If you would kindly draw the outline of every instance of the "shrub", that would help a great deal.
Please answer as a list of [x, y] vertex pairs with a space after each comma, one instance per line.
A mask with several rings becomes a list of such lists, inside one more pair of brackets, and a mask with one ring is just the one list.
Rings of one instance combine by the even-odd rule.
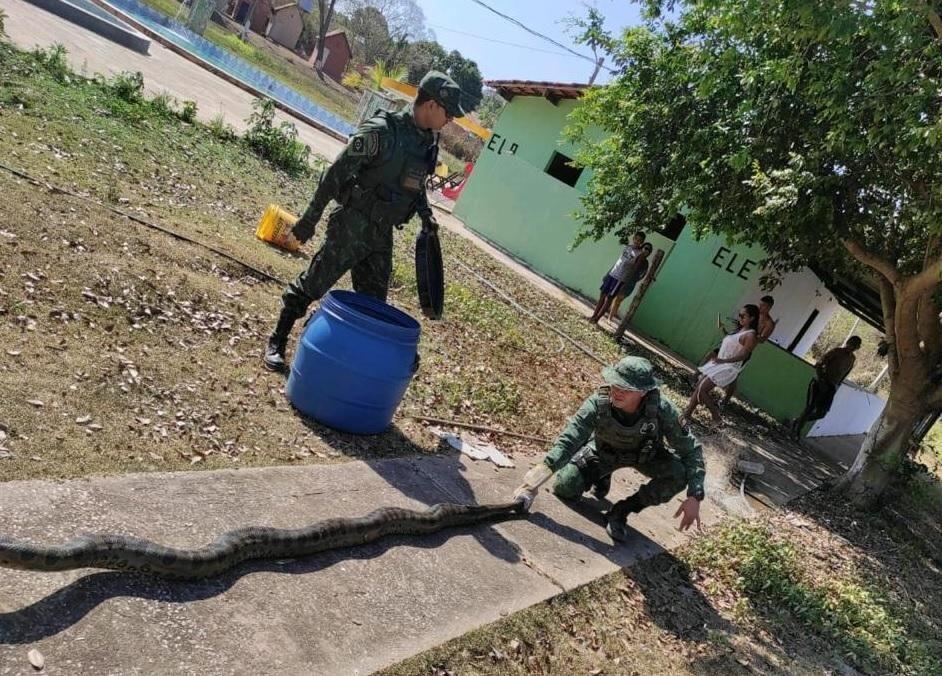
[[150, 102], [152, 110], [157, 114], [163, 117], [168, 118], [175, 116], [174, 103], [175, 99], [167, 92], [161, 92], [152, 98]]
[[124, 71], [114, 75], [106, 84], [108, 88], [113, 93], [121, 99], [129, 103], [135, 103], [140, 102], [143, 98], [143, 94], [144, 82], [142, 74], [138, 71], [136, 72]]
[[211, 119], [207, 126], [211, 134], [216, 138], [220, 140], [227, 141], [232, 140], [236, 137], [236, 133], [233, 127], [226, 122], [221, 112]]
[[66, 58], [67, 52], [66, 48], [61, 43], [55, 43], [45, 50], [38, 48], [33, 51], [33, 56], [36, 62], [54, 79], [59, 82], [68, 83], [74, 76]]
[[371, 86], [377, 91], [381, 91], [382, 87], [382, 80], [387, 77], [394, 80], [401, 80], [407, 76], [408, 72], [407, 67], [400, 65], [391, 65], [382, 60], [371, 66], [367, 71]]
[[366, 82], [364, 77], [356, 71], [347, 71], [342, 78], [341, 83], [344, 87], [359, 91], [364, 89]]
[[0, 8], [0, 39], [4, 38], [6, 34], [5, 33], [5, 21], [6, 15], [4, 11]]
[[277, 167], [293, 175], [305, 174], [309, 169], [310, 148], [297, 140], [297, 128], [289, 122], [283, 122], [276, 127], [274, 123], [275, 108], [271, 99], [256, 99], [253, 105], [254, 111], [247, 120], [249, 127], [244, 136], [245, 141], [257, 153]]
[[182, 103], [182, 108], [177, 116], [184, 122], [191, 123], [195, 122], [198, 109], [196, 101], [186, 100]]

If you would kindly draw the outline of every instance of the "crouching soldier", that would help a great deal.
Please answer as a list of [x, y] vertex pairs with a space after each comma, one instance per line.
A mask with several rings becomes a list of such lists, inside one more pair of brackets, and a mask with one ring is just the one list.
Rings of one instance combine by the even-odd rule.
[[624, 541], [628, 536], [627, 516], [648, 507], [666, 502], [685, 488], [687, 496], [674, 516], [681, 517], [680, 528], [684, 531], [694, 523], [699, 527], [699, 508], [704, 496], [705, 467], [700, 444], [678, 421], [679, 410], [660, 394], [650, 361], [639, 357], [625, 357], [613, 367], [607, 367], [601, 371], [605, 384], [585, 401], [563, 430], [541, 464], [531, 469], [513, 497], [529, 506], [539, 487], [555, 474], [554, 493], [562, 499], [576, 499], [591, 489], [600, 500], [606, 496], [610, 488], [612, 473], [619, 468], [632, 467], [651, 478], [636, 493], [614, 504], [607, 517], [607, 531], [614, 540]]

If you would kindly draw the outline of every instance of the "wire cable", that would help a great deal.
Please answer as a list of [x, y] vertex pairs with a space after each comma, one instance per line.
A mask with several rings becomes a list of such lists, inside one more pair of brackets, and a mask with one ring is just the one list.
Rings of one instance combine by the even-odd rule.
[[[590, 56], [581, 53], [558, 41], [551, 37], [537, 31], [531, 28], [519, 20], [494, 8], [481, 0], [472, 0], [470, 1], [497, 15], [527, 32], [548, 42], [576, 56], [597, 65], [596, 59]], [[604, 69], [613, 74], [617, 73], [617, 71], [602, 65]]]

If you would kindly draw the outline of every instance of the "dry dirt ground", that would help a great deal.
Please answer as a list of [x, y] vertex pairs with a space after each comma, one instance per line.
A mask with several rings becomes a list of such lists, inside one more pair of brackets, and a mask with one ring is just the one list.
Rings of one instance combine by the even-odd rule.
[[[249, 268], [114, 213], [116, 208], [205, 242], [283, 280], [297, 274], [316, 245], [293, 257], [256, 241], [254, 226], [269, 201], [299, 212], [312, 192], [312, 175], [296, 178], [274, 169], [236, 141], [201, 126], [183, 123], [162, 105], [122, 99], [115, 84], [83, 81], [50, 55], [29, 56], [0, 45], [0, 162], [39, 178], [40, 185], [0, 170], [0, 481], [145, 471], [336, 462], [350, 459], [437, 453], [439, 441], [412, 413], [454, 419], [550, 438], [598, 382], [599, 363], [496, 295], [472, 271], [483, 276], [605, 361], [615, 361], [624, 350], [559, 300], [551, 299], [460, 237], [443, 233], [447, 275], [446, 322], [422, 321], [422, 366], [391, 429], [373, 438], [339, 434], [295, 414], [283, 396], [284, 379], [260, 369], [260, 350], [279, 309], [280, 287]], [[940, 580], [938, 562], [926, 557], [895, 519], [938, 526], [939, 480], [920, 473], [894, 503], [898, 516], [847, 516], [824, 494], [757, 525], [742, 524], [701, 539], [695, 547], [617, 574], [411, 660], [392, 673], [691, 673], [847, 671], [930, 673], [939, 664]], [[737, 436], [788, 450], [777, 424], [760, 414], [734, 405], [730, 435], [712, 438], [710, 463], [738, 455]], [[419, 318], [411, 259], [414, 225], [397, 234], [392, 302]], [[521, 464], [535, 461], [545, 444], [497, 436], [492, 439]], [[680, 404], [690, 390], [683, 373], [658, 360], [668, 395]], [[101, 202], [65, 195], [56, 186]]]

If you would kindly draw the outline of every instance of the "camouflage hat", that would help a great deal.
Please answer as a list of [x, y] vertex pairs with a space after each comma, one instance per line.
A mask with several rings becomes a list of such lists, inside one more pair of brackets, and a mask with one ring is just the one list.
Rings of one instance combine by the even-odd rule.
[[652, 365], [646, 358], [629, 356], [622, 359], [615, 365], [603, 368], [602, 377], [607, 384], [623, 389], [645, 392], [652, 390], [658, 387], [660, 383], [654, 376], [654, 370]]
[[461, 89], [452, 79], [443, 73], [434, 70], [428, 72], [420, 82], [419, 89], [444, 107], [448, 114], [455, 118], [464, 117], [465, 113], [460, 105]]

